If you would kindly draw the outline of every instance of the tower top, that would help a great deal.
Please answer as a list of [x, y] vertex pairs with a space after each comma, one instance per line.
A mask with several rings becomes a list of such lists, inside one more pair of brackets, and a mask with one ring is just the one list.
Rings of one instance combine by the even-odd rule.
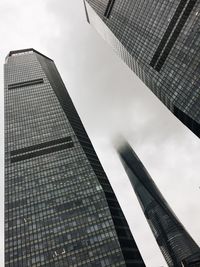
[[38, 54], [52, 61], [53, 61], [52, 59], [48, 57], [43, 54], [32, 48], [28, 48], [26, 49], [14, 50], [10, 51], [8, 55], [6, 57], [6, 61], [7, 59], [7, 58], [12, 56], [15, 55], [23, 54], [27, 54], [32, 52], [33, 54], [33, 52]]

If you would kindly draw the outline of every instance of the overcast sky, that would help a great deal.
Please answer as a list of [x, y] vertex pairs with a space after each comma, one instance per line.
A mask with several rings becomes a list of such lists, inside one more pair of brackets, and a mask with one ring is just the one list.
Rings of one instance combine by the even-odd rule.
[[[115, 54], [112, 50], [86, 21], [82, 0], [0, 0], [0, 38], [1, 42], [0, 59], [2, 66], [5, 57], [10, 50], [21, 49], [32, 47], [54, 60], [94, 146], [102, 163], [128, 221], [130, 227], [143, 257], [147, 267], [156, 267], [167, 266], [161, 254], [139, 205], [134, 192], [113, 147], [113, 141], [120, 134], [124, 135], [129, 141], [165, 197], [177, 215], [196, 242], [200, 245], [200, 184], [199, 180], [200, 166], [200, 146], [199, 139], [170, 113], [151, 92]], [[1, 68], [0, 78], [1, 82], [0, 98], [1, 102], [0, 109], [1, 115], [0, 144], [3, 148], [3, 68]], [[3, 262], [3, 194], [1, 196], [0, 206], [2, 215], [0, 219], [1, 225], [1, 257], [0, 262]], [[1, 148], [1, 174], [0, 186], [3, 193], [3, 152]]]

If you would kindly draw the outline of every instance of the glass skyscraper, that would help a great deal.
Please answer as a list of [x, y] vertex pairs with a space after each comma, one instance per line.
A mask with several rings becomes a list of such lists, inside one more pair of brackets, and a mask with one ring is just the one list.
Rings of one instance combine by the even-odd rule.
[[84, 266], [97, 267], [113, 266], [141, 267], [145, 265], [114, 193], [85, 130], [53, 61], [49, 58], [33, 49], [25, 49], [10, 52], [6, 59], [5, 68], [5, 267], [12, 267], [44, 266], [53, 267]]
[[173, 212], [164, 198], [155, 184], [147, 171], [137, 156], [128, 143], [125, 142], [124, 144], [118, 147], [118, 152], [123, 165], [131, 182], [140, 204], [159, 247], [165, 259], [170, 267], [200, 267], [200, 249]]
[[114, 49], [116, 52], [135, 73], [172, 112], [177, 117], [200, 138], [200, 37], [199, 31], [200, 19], [200, 4], [198, 0], [164, 0], [160, 1], [156, 0], [85, 0], [84, 2], [88, 21], [103, 37]]

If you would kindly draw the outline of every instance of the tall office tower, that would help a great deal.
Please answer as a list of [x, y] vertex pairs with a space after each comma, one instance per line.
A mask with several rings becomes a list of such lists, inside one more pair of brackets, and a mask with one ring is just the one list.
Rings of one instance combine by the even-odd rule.
[[5, 167], [5, 266], [13, 267], [44, 266], [52, 267], [83, 266], [101, 267], [106, 266], [141, 267], [145, 265], [114, 193], [86, 132], [77, 113], [63, 82], [52, 60], [33, 49], [26, 49], [10, 52], [6, 60], [5, 67], [5, 150], [6, 154]]
[[108, 42], [125, 62], [166, 106], [171, 110], [174, 115], [178, 118], [200, 138], [200, 40], [199, 36], [200, 14], [200, 4], [198, 0], [164, 0], [160, 1], [156, 0], [85, 0], [85, 4], [87, 19]]
[[137, 156], [128, 143], [125, 142], [122, 146], [118, 148], [118, 153], [131, 182], [143, 211], [164, 257], [170, 267], [176, 267], [190, 266], [200, 267], [200, 250], [198, 246], [185, 229], [171, 209], [165, 200], [145, 168]]

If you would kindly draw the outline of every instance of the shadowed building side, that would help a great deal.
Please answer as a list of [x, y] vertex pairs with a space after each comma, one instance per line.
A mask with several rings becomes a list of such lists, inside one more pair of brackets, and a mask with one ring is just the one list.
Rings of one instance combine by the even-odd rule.
[[[200, 266], [199, 256], [200, 258], [200, 250], [198, 246], [175, 215], [162, 195], [138, 157], [137, 156], [128, 143], [124, 142], [122, 146], [118, 148], [118, 152], [123, 165], [130, 180], [150, 227], [153, 233], [158, 245], [165, 259], [170, 267], [187, 266]], [[192, 261], [195, 262], [196, 265], [192, 265]]]

